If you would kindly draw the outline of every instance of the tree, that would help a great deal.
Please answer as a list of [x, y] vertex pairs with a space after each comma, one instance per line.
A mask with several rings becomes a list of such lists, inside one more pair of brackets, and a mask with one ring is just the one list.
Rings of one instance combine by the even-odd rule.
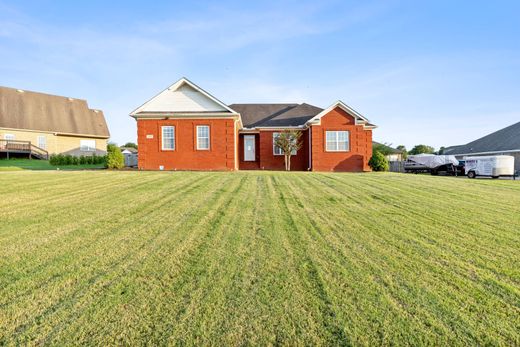
[[274, 141], [275, 146], [280, 148], [284, 155], [285, 163], [285, 167], [286, 171], [290, 171], [291, 165], [291, 156], [297, 151], [301, 148], [302, 144], [300, 140], [302, 135], [301, 131], [297, 130], [287, 130], [278, 134]]
[[370, 167], [371, 167], [373, 171], [388, 171], [389, 169], [389, 164], [387, 159], [383, 153], [376, 151], [374, 151], [372, 156], [368, 163]]
[[385, 144], [378, 143], [374, 143], [373, 146], [373, 152], [379, 152], [383, 154], [385, 156], [389, 156], [387, 155], [393, 154], [393, 149], [391, 148], [391, 144], [383, 143]]
[[402, 156], [403, 160], [406, 160], [408, 155], [408, 152], [405, 146], [404, 145], [400, 145], [396, 147], [396, 149], [402, 152]]
[[434, 154], [435, 151], [433, 147], [421, 144], [419, 145], [417, 145], [411, 149], [408, 153], [408, 154], [412, 155], [423, 154]]
[[120, 169], [124, 167], [124, 157], [120, 149], [116, 144], [110, 143], [107, 146], [107, 154], [106, 167], [110, 169]]
[[439, 155], [443, 155], [445, 151], [445, 147], [443, 146], [442, 145], [437, 153]]
[[138, 145], [132, 142], [128, 142], [122, 147], [126, 147], [138, 149]]

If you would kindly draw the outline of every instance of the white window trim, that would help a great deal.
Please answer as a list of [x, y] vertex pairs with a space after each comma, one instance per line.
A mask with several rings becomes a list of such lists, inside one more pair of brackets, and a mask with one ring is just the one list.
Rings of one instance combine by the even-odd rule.
[[[95, 152], [96, 150], [96, 144], [95, 140], [80, 140], [80, 151], [85, 152]], [[86, 145], [84, 145], [82, 144], [86, 142], [90, 143]], [[93, 147], [89, 145], [93, 143]]]
[[[197, 125], [196, 128], [196, 136], [197, 146], [196, 144], [197, 150], [205, 151], [209, 151], [211, 147], [210, 139], [211, 137], [210, 135], [211, 129], [209, 125]], [[207, 135], [208, 142], [208, 147], [206, 148], [202, 148], [200, 147], [199, 138], [202, 139], [207, 137], [200, 137], [199, 134], [199, 128], [201, 128], [205, 127], [208, 129], [208, 137]]]
[[[175, 151], [176, 144], [175, 143], [175, 126], [171, 125], [167, 125], [165, 126], [161, 126], [161, 149], [164, 151]], [[171, 148], [165, 148], [164, 145], [165, 144], [164, 139], [164, 129], [167, 128], [172, 128], [173, 147]]]
[[[47, 137], [44, 135], [38, 135], [37, 140], [38, 147], [43, 149], [47, 149]], [[42, 138], [43, 140], [43, 146], [41, 146], [42, 142]]]
[[[275, 138], [281, 133], [277, 132], [273, 132], [273, 155], [276, 156], [284, 156], [283, 150], [280, 147], [281, 153], [276, 153], [276, 148], [279, 147], [275, 145]], [[293, 150], [291, 154], [292, 155], [296, 155], [297, 153], [298, 152]]]
[[[325, 133], [325, 142], [324, 140], [325, 146], [325, 151], [328, 152], [350, 152], [350, 131], [346, 130], [326, 130]], [[346, 132], [347, 134], [347, 149], [343, 150], [337, 149], [333, 150], [329, 150], [327, 144], [328, 143], [327, 138], [327, 133], [329, 133], [330, 132], [335, 133], [335, 140], [336, 148], [339, 148], [339, 139], [338, 141], [339, 136], [339, 132]]]

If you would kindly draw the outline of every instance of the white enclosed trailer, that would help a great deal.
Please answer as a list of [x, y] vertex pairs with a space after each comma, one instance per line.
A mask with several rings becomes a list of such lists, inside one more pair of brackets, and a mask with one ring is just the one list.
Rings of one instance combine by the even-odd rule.
[[480, 156], [464, 157], [465, 163], [465, 172], [469, 178], [474, 178], [478, 176], [486, 176], [496, 178], [503, 176], [514, 176], [514, 156], [498, 155], [496, 156]]

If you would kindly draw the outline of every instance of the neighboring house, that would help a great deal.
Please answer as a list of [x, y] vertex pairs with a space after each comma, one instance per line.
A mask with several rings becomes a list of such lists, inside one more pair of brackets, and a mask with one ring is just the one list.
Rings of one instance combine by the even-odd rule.
[[274, 145], [274, 139], [282, 130], [295, 129], [302, 131], [302, 147], [293, 155], [291, 169], [296, 170], [333, 171], [369, 171], [368, 161], [372, 153], [372, 130], [376, 127], [360, 114], [339, 100], [326, 109], [306, 104], [238, 104], [226, 105], [187, 79], [182, 78], [171, 86], [129, 114], [137, 120], [139, 154], [138, 165], [139, 169], [158, 170], [244, 170], [251, 169], [280, 170], [284, 169], [284, 156], [280, 149]]
[[515, 170], [520, 170], [520, 122], [517, 123], [502, 129], [464, 145], [454, 146], [448, 147], [444, 150], [443, 154], [456, 156], [457, 159], [462, 159], [466, 156], [504, 155], [510, 155], [515, 157]]
[[383, 151], [388, 161], [402, 161], [403, 159], [403, 151], [396, 149], [385, 144], [383, 144], [373, 141], [373, 148], [375, 148], [380, 147]]
[[89, 109], [87, 102], [83, 100], [9, 88], [0, 87], [0, 154], [4, 155], [8, 154], [19, 153], [42, 157], [44, 153], [51, 154], [91, 155], [95, 153], [99, 155], [106, 154], [106, 147], [109, 133], [105, 119], [102, 111]]

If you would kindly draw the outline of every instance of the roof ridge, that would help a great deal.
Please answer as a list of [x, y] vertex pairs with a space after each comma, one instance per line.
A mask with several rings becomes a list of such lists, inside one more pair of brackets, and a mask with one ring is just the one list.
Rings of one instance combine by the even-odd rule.
[[8, 89], [19, 92], [20, 93], [27, 93], [36, 94], [40, 95], [53, 97], [58, 98], [67, 99], [70, 101], [83, 101], [88, 104], [87, 100], [85, 99], [67, 96], [54, 94], [47, 93], [29, 90], [17, 88], [2, 86], [0, 86], [0, 89]]

